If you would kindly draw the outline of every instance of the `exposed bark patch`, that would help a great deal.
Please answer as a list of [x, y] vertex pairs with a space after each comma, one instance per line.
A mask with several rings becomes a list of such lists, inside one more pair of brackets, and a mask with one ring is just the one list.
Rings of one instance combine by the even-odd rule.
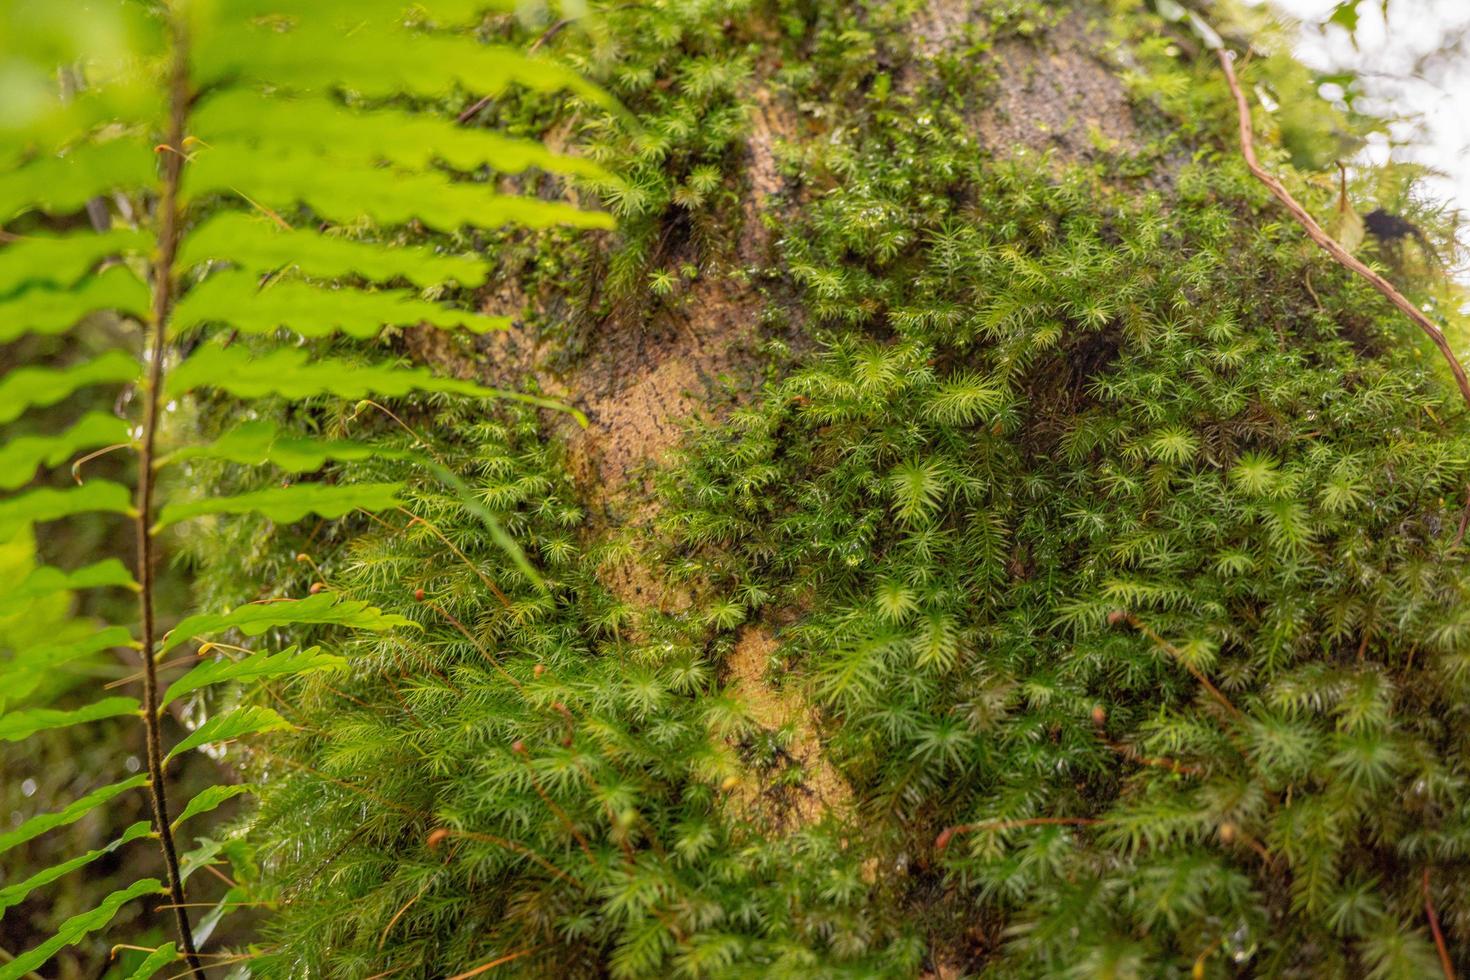
[[[1140, 137], [1128, 93], [1113, 71], [1096, 55], [1105, 42], [1078, 13], [1069, 14], [1035, 39], [1003, 38], [995, 43], [989, 56], [998, 79], [969, 115], [982, 144], [1001, 158], [1029, 151], [1052, 152], [1059, 163], [1077, 163], [1114, 148], [1135, 148]], [[953, 48], [963, 40], [964, 26], [976, 18], [973, 0], [932, 0], [916, 21], [916, 44], [929, 59]]]
[[681, 438], [687, 422], [703, 412], [719, 413], [734, 397], [754, 391], [757, 380], [758, 315], [765, 301], [746, 273], [767, 261], [771, 237], [765, 222], [783, 185], [774, 154], [777, 141], [794, 134], [797, 119], [762, 86], [755, 89], [745, 172], [750, 184], [742, 205], [742, 226], [731, 257], [695, 281], [677, 304], [649, 323], [609, 325], [608, 333], [597, 340], [594, 351], [565, 382], [593, 424], [587, 433], [572, 438], [571, 451], [577, 455], [594, 508], [606, 509], [608, 518], [623, 521], [643, 515], [627, 511], [648, 497], [639, 477], [649, 466], [664, 463]]
[[992, 51], [999, 76], [992, 98], [977, 116], [977, 127], [985, 144], [1001, 156], [1023, 148], [1043, 152], [1051, 149], [1062, 162], [1074, 163], [1116, 147], [1137, 145], [1139, 137], [1128, 93], [1118, 78], [1095, 55], [1102, 42], [1074, 13], [1035, 41], [1009, 39], [999, 42]]
[[759, 627], [744, 628], [731, 655], [725, 660], [730, 680], [746, 706], [751, 719], [767, 732], [789, 727], [791, 738], [785, 750], [802, 772], [801, 783], [786, 787], [771, 779], [749, 778], [729, 797], [732, 806], [741, 817], [755, 825], [779, 830], [814, 824], [830, 813], [842, 814], [850, 809], [853, 792], [828, 759], [813, 721], [817, 713], [795, 687], [777, 688], [766, 679], [767, 663], [779, 644], [767, 630]]

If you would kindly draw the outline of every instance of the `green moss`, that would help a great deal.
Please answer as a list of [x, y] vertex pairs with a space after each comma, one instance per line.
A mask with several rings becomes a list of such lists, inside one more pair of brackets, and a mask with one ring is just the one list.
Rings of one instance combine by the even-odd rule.
[[[415, 438], [373, 412], [353, 421], [403, 449], [423, 438], [528, 550], [547, 587], [525, 578], [461, 502], [421, 477], [403, 516], [329, 532], [222, 526], [207, 587], [227, 592], [243, 577], [299, 594], [315, 580], [417, 620], [423, 631], [355, 641], [351, 677], [310, 680], [286, 696], [301, 730], [257, 759], [268, 788], [250, 835], [277, 909], [264, 975], [444, 976], [504, 957], [521, 974], [652, 976], [912, 975], [941, 968], [997, 975], [1425, 975], [1437, 968], [1424, 925], [1424, 871], [1457, 956], [1470, 944], [1470, 805], [1465, 794], [1470, 653], [1460, 509], [1470, 438], [1463, 411], [1424, 347], [1375, 294], [1309, 249], [1233, 157], [1231, 109], [1209, 63], [1191, 67], [1169, 43], [1133, 44], [1159, 25], [1128, 8], [1110, 24], [1137, 65], [1131, 88], [1157, 122], [1140, 146], [1069, 166], [997, 160], [971, 136], [957, 91], [980, 98], [988, 72], [953, 61], [932, 84], [908, 91], [888, 74], [910, 6], [791, 3], [736, 17], [708, 3], [630, 13], [583, 63], [609, 65], [647, 130], [630, 144], [608, 136], [598, 153], [630, 176], [615, 204], [628, 221], [610, 289], [666, 289], [729, 234], [738, 195], [700, 173], [739, 174], [741, 83], [758, 53], [745, 27], [782, 44], [781, 86], [824, 132], [783, 155], [802, 202], [781, 230], [778, 267], [814, 350], [724, 422], [693, 432], [680, 462], [660, 475], [658, 540], [589, 530], [560, 452], [533, 416], [506, 409], [489, 421], [452, 402], [401, 406]], [[778, 636], [768, 677], [810, 716], [762, 724], [729, 677], [731, 654], [747, 626]], [[1056, 13], [1034, 4], [990, 3], [971, 41], [1037, 34]], [[853, 800], [813, 822], [790, 817], [825, 767], [836, 767]], [[404, 478], [404, 464], [386, 460], [343, 470], [342, 479]], [[820, 758], [795, 754], [801, 725], [820, 733]], [[310, 423], [334, 431], [348, 421], [328, 410]]]

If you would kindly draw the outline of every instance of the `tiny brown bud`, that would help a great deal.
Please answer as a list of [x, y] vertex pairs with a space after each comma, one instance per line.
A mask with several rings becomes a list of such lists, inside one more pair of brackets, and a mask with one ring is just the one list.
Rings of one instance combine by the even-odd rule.
[[1237, 828], [1232, 822], [1225, 822], [1220, 825], [1218, 829], [1218, 835], [1221, 841], [1227, 845], [1233, 843], [1237, 835]]
[[1104, 707], [1100, 704], [1094, 706], [1091, 712], [1091, 716], [1093, 724], [1098, 727], [1104, 726], [1107, 720], [1107, 713]]
[[309, 590], [310, 594], [315, 595], [323, 591], [326, 587], [325, 583], [321, 582], [316, 582], [311, 585]]
[[544, 665], [537, 663], [533, 669], [533, 677], [540, 678], [545, 673], [545, 669]]
[[294, 557], [297, 562], [304, 563], [310, 561], [309, 557], [305, 552], [299, 553]]
[[729, 775], [723, 780], [720, 787], [722, 791], [729, 792], [736, 788], [739, 784], [739, 778], [733, 775]]
[[441, 843], [450, 835], [450, 830], [443, 828], [439, 828], [432, 831], [427, 837], [426, 844], [430, 850], [436, 850]]
[[935, 841], [935, 848], [940, 851], [944, 851], [948, 846], [957, 831], [957, 827], [946, 827], [938, 836]]
[[425, 601], [426, 596], [425, 589], [419, 588], [414, 591], [414, 601], [421, 602]]
[[562, 738], [561, 743], [562, 747], [567, 748], [571, 748], [573, 744], [573, 739], [571, 735], [567, 734]]
[[1122, 610], [1115, 609], [1109, 612], [1107, 616], [1107, 622], [1109, 626], [1116, 626], [1124, 622], [1127, 618], [1127, 614]]
[[528, 754], [524, 742], [521, 740], [517, 739], [512, 743], [511, 748], [513, 753], [521, 755]]

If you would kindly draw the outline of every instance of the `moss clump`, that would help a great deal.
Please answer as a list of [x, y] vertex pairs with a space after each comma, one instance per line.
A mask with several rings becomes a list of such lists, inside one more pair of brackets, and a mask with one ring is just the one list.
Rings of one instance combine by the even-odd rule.
[[[661, 476], [659, 539], [589, 532], [560, 456], [531, 416], [508, 410], [489, 423], [454, 405], [405, 406], [403, 415], [530, 555], [544, 589], [508, 558], [477, 514], [423, 482], [400, 520], [326, 542], [260, 541], [288, 592], [315, 578], [278, 556], [311, 549], [329, 585], [416, 619], [424, 631], [360, 641], [351, 678], [309, 682], [290, 697], [301, 732], [259, 756], [267, 791], [251, 837], [278, 906], [266, 975], [442, 976], [498, 960], [523, 975], [707, 976], [908, 975], [941, 970], [1008, 975], [1427, 975], [1438, 969], [1424, 914], [1427, 887], [1456, 957], [1470, 950], [1470, 799], [1466, 790], [1470, 645], [1460, 508], [1470, 437], [1463, 412], [1415, 339], [1372, 293], [1309, 250], [1232, 158], [1209, 149], [1230, 124], [1222, 85], [1178, 65], [1166, 44], [1142, 45], [1135, 88], [1161, 120], [1188, 110], [1188, 125], [1089, 164], [995, 160], [970, 133], [964, 106], [983, 98], [984, 75], [951, 63], [935, 87], [881, 83], [900, 4], [831, 16], [794, 2], [771, 12], [787, 46], [820, 56], [813, 68], [782, 74], [793, 98], [844, 110], [843, 124], [785, 154], [795, 189], [774, 275], [791, 285], [814, 352], [723, 423], [693, 433], [682, 462]], [[619, 38], [641, 90], [657, 103], [699, 64], [719, 65], [720, 13], [700, 5], [692, 33]], [[661, 155], [630, 160], [664, 195], [630, 234], [653, 244], [693, 167], [733, 164], [728, 138], [707, 146], [675, 133]], [[1006, 2], [986, 37], [1054, 21], [1054, 12]], [[844, 786], [830, 810], [792, 805], [834, 771]], [[403, 464], [381, 461], [342, 472], [368, 481]], [[771, 656], [747, 654], [754, 633], [780, 641]], [[1155, 27], [1127, 10], [1122, 31]], [[756, 685], [785, 707], [761, 711]], [[872, 52], [868, 73], [845, 53]]]
[[[664, 525], [716, 590], [760, 591], [770, 607], [803, 610], [782, 633], [784, 669], [824, 709], [830, 754], [863, 804], [863, 831], [854, 845], [884, 862], [911, 858], [911, 899], [943, 874], [935, 915], [957, 935], [979, 922], [967, 963], [1002, 975], [1153, 974], [1187, 970], [1416, 976], [1436, 967], [1423, 922], [1422, 869], [1431, 863], [1439, 908], [1452, 908], [1464, 882], [1465, 576], [1457, 527], [1470, 437], [1452, 390], [1425, 372], [1402, 326], [1361, 288], [1301, 248], [1294, 229], [1242, 220], [1262, 199], [1233, 163], [1183, 170], [1172, 201], [1111, 195], [1086, 173], [1047, 179], [967, 153], [963, 140], [896, 112], [838, 156], [848, 178], [789, 239], [786, 259], [831, 333], [817, 359], [690, 447], [685, 466], [667, 479]], [[1304, 286], [1309, 274], [1326, 287], [1320, 309]]]

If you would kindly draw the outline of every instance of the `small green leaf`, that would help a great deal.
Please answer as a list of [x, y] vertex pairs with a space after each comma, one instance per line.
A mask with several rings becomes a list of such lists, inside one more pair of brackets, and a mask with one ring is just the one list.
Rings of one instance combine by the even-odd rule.
[[1350, 33], [1355, 33], [1359, 22], [1359, 16], [1358, 7], [1361, 0], [1345, 0], [1336, 5], [1327, 19], [1327, 23], [1335, 24], [1343, 27]]
[[400, 484], [360, 484], [338, 485], [308, 483], [268, 489], [227, 497], [216, 497], [166, 505], [161, 511], [153, 530], [157, 531], [177, 523], [204, 515], [257, 513], [277, 523], [290, 524], [312, 515], [333, 519], [358, 509], [374, 512], [388, 510], [401, 505]]
[[77, 943], [88, 934], [104, 927], [112, 920], [121, 906], [145, 895], [162, 893], [165, 889], [157, 879], [143, 879], [124, 889], [116, 891], [107, 896], [99, 906], [91, 911], [71, 917], [62, 924], [56, 935], [37, 947], [0, 966], [0, 980], [17, 980], [44, 964], [63, 947]]
[[123, 351], [113, 350], [93, 360], [59, 369], [36, 367], [19, 368], [0, 379], [0, 424], [10, 423], [31, 407], [46, 407], [62, 401], [81, 388], [93, 385], [136, 381], [139, 375], [139, 364]]
[[0, 835], [0, 854], [31, 840], [52, 829], [73, 823], [96, 807], [108, 802], [125, 792], [144, 786], [148, 781], [147, 773], [141, 773], [126, 780], [96, 790], [79, 799], [60, 811], [38, 815], [27, 820], [14, 829]]
[[291, 729], [293, 726], [273, 710], [262, 706], [246, 706], [209, 719], [173, 747], [166, 757], [166, 761], [200, 746], [265, 732]]
[[15, 742], [28, 737], [38, 731], [56, 729], [98, 720], [136, 713], [140, 707], [138, 700], [127, 697], [110, 697], [82, 708], [67, 710], [41, 708], [11, 712], [0, 715], [0, 741]]
[[75, 288], [59, 289], [41, 287], [29, 289], [8, 300], [0, 301], [0, 343], [8, 343], [27, 335], [51, 336], [66, 332], [87, 316], [100, 311], [109, 310], [136, 317], [144, 316], [149, 309], [150, 297], [148, 289], [131, 270], [123, 266], [113, 266], [97, 276], [88, 278]]
[[185, 883], [199, 869], [213, 863], [223, 847], [223, 842], [205, 838], [199, 838], [200, 842], [199, 846], [190, 851], [180, 854], [179, 858], [180, 880]]
[[132, 841], [148, 835], [152, 825], [147, 821], [138, 821], [128, 827], [122, 836], [101, 848], [94, 849], [36, 873], [25, 880], [0, 889], [0, 916], [7, 909], [23, 902], [31, 891], [60, 878], [74, 870], [78, 869]]
[[1347, 193], [1346, 175], [1344, 171], [1336, 205], [1333, 214], [1325, 223], [1324, 230], [1349, 252], [1356, 252], [1364, 242], [1366, 235], [1366, 228], [1362, 218], [1353, 206]]
[[[341, 670], [347, 668], [347, 661], [341, 657], [324, 653], [316, 646], [300, 652], [294, 646], [275, 654], [264, 652], [254, 653], [241, 660], [220, 659], [200, 664], [169, 686], [160, 703], [166, 705], [179, 697], [203, 687], [227, 681], [254, 680], [269, 677], [302, 675], [313, 672]], [[169, 644], [176, 645], [172, 637], [183, 635], [177, 629], [170, 634]], [[265, 624], [250, 635], [255, 635], [276, 624]], [[384, 620], [396, 617], [382, 616]]]
[[404, 278], [420, 288], [450, 282], [469, 288], [483, 283], [489, 272], [489, 264], [477, 256], [440, 255], [428, 248], [396, 244], [391, 247], [300, 229], [283, 229], [265, 217], [237, 211], [219, 213], [187, 237], [181, 249], [179, 263], [185, 268], [210, 261], [227, 261], [247, 271], [262, 274], [293, 267], [310, 276], [329, 279], [356, 276], [377, 282]]
[[374, 337], [383, 327], [425, 323], [448, 329], [462, 327], [479, 334], [510, 328], [510, 317], [487, 316], [419, 300], [411, 293], [402, 291], [366, 292], [348, 288], [322, 287], [299, 281], [276, 281], [263, 290], [258, 288], [256, 274], [237, 270], [218, 273], [190, 291], [177, 306], [170, 326], [178, 333], [204, 323], [219, 321], [247, 334], [269, 334], [283, 327], [309, 338], [327, 337], [339, 332], [358, 339]]
[[346, 441], [320, 441], [282, 435], [271, 421], [254, 421], [245, 423], [223, 434], [212, 443], [185, 447], [170, 454], [165, 460], [171, 464], [196, 459], [217, 459], [249, 466], [273, 465], [292, 473], [314, 472], [330, 461], [358, 461], [370, 459], [408, 459], [412, 454], [365, 443]]
[[216, 784], [207, 787], [190, 800], [180, 815], [170, 825], [175, 831], [192, 817], [212, 811], [231, 798], [255, 791], [255, 787], [247, 784]]
[[5, 528], [21, 522], [34, 523], [48, 522], [83, 513], [102, 513], [133, 514], [131, 493], [127, 487], [109, 481], [95, 480], [80, 486], [63, 489], [41, 488], [0, 500], [0, 528]]
[[147, 956], [129, 976], [127, 980], [150, 980], [160, 969], [174, 962], [179, 958], [176, 945], [171, 941], [156, 949]]
[[55, 467], [73, 458], [77, 453], [128, 442], [130, 438], [128, 425], [124, 420], [108, 414], [94, 411], [85, 415], [65, 431], [56, 435], [20, 437], [0, 446], [0, 490], [12, 490], [29, 483], [40, 466]]
[[[165, 637], [160, 653], [165, 653], [194, 638], [214, 635], [234, 628], [248, 636], [258, 636], [270, 629], [295, 625], [339, 625], [347, 628], [378, 632], [404, 626], [418, 626], [414, 622], [396, 614], [387, 614], [363, 601], [340, 601], [338, 596], [329, 591], [298, 600], [276, 600], [244, 605], [226, 614], [205, 614], [188, 617]], [[250, 660], [235, 662], [238, 668], [262, 655], [256, 654]]]

